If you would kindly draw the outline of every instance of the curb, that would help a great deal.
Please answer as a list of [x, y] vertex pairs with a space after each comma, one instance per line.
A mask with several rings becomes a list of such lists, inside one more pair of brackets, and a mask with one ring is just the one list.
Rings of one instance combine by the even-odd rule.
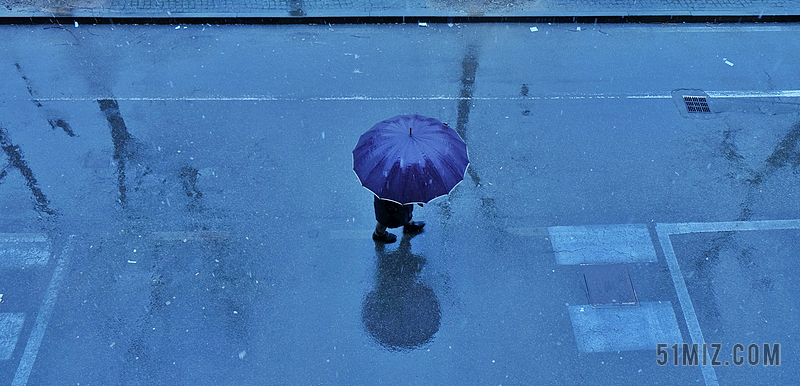
[[11, 15], [0, 12], [0, 25], [26, 25], [59, 24], [71, 25], [76, 22], [80, 24], [152, 24], [157, 25], [196, 24], [241, 24], [260, 25], [309, 24], [315, 25], [334, 24], [414, 24], [427, 23], [441, 24], [450, 23], [558, 23], [601, 24], [646, 23], [795, 23], [800, 22], [800, 14], [751, 14], [716, 12], [695, 12], [666, 15], [642, 13], [635, 13], [619, 15], [600, 12], [593, 12], [570, 14], [542, 14], [519, 16], [483, 15], [479, 16], [451, 15], [376, 15], [322, 16], [292, 16], [285, 12], [265, 13], [245, 13], [241, 14], [211, 13], [176, 14], [166, 15], [142, 14], [137, 15], [107, 12], [100, 14], [93, 12], [76, 12], [71, 15], [58, 15], [35, 12]]

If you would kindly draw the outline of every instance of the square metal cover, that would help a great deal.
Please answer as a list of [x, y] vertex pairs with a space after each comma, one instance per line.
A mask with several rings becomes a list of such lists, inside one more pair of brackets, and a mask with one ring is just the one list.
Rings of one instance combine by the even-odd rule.
[[684, 102], [689, 113], [711, 113], [707, 100], [705, 96], [683, 96]]
[[621, 263], [619, 264], [589, 265], [582, 265], [583, 275], [590, 305], [595, 306], [636, 305], [638, 302], [632, 283], [628, 269], [627, 264]]

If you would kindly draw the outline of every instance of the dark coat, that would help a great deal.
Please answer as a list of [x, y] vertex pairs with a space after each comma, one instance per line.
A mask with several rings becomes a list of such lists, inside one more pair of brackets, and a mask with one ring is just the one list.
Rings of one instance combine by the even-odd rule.
[[379, 223], [388, 227], [389, 228], [395, 228], [403, 226], [411, 221], [413, 209], [413, 204], [401, 205], [391, 201], [382, 200], [375, 196], [374, 200], [374, 204], [376, 219]]

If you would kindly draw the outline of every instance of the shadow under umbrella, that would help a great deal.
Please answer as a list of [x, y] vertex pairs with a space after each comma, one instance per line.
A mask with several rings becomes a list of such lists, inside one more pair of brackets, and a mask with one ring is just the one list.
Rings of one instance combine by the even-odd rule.
[[441, 312], [438, 298], [432, 289], [417, 278], [426, 261], [423, 257], [411, 253], [410, 235], [404, 234], [397, 249], [389, 253], [385, 252], [385, 244], [376, 242], [376, 253], [378, 260], [376, 287], [367, 294], [362, 308], [362, 320], [368, 332], [383, 346], [391, 350], [410, 350], [429, 342], [440, 327]]

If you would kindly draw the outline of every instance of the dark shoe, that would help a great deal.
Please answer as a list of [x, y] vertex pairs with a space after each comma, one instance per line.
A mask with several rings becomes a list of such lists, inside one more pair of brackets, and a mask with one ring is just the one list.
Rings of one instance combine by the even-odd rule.
[[396, 242], [397, 238], [394, 234], [388, 232], [384, 232], [381, 236], [375, 232], [374, 231], [372, 236], [373, 240], [385, 243], [392, 243]]
[[417, 221], [419, 222], [412, 221], [405, 225], [403, 229], [403, 232], [413, 234], [420, 233], [425, 225], [425, 221]]

